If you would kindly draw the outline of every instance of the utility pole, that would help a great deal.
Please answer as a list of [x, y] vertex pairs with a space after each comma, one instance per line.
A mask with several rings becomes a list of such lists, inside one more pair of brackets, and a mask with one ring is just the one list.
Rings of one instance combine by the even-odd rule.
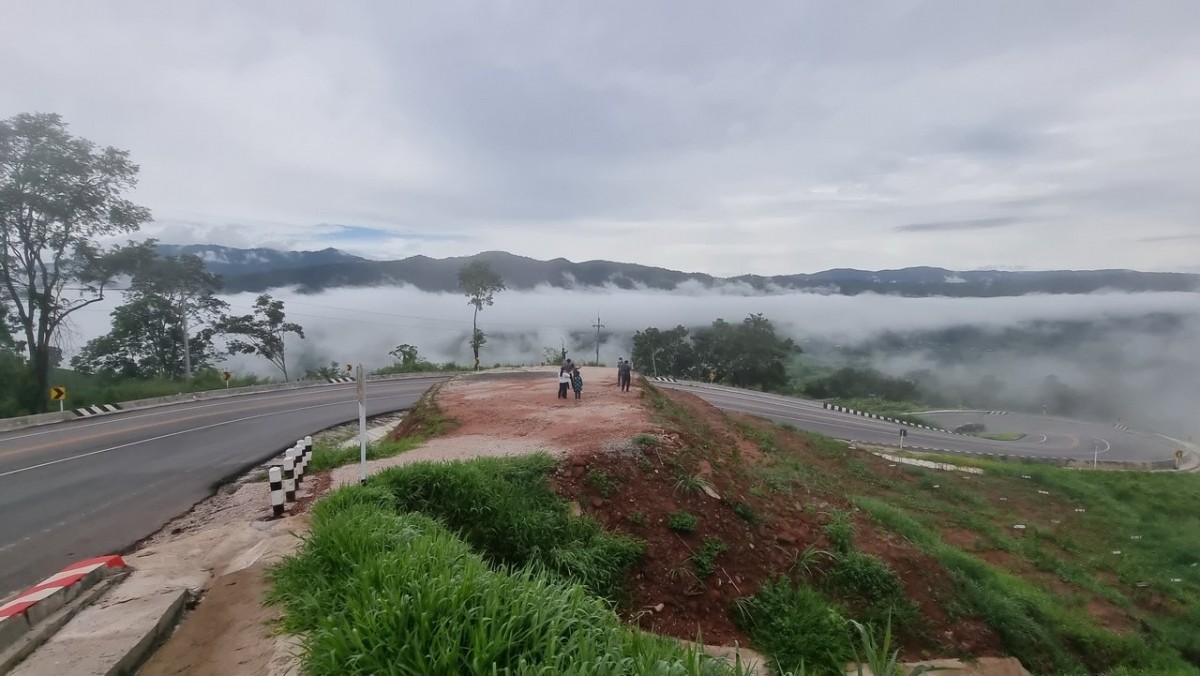
[[192, 370], [191, 366], [190, 343], [187, 310], [187, 299], [186, 294], [181, 297], [180, 306], [180, 319], [183, 331], [184, 367], [185, 365], [185, 378], [190, 378]]
[[599, 358], [601, 330], [605, 326], [601, 322], [599, 310], [598, 312], [596, 322], [593, 326], [597, 329], [596, 348], [596, 357], [595, 362], [598, 367], [599, 365]]

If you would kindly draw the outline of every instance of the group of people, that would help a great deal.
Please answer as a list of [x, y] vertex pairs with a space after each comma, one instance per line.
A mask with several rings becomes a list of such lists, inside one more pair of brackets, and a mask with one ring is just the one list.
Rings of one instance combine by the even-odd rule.
[[[582, 398], [583, 380], [579, 367], [575, 365], [571, 359], [566, 359], [560, 368], [558, 379], [558, 399], [568, 399], [570, 390], [574, 392], [574, 398], [578, 400]], [[622, 393], [630, 390], [632, 378], [632, 363], [622, 357], [618, 361], [617, 367], [618, 385]]]
[[558, 383], [559, 382], [558, 399], [568, 399], [568, 389], [574, 390], [575, 399], [581, 399], [583, 381], [581, 372], [571, 359], [567, 359], [560, 368]]

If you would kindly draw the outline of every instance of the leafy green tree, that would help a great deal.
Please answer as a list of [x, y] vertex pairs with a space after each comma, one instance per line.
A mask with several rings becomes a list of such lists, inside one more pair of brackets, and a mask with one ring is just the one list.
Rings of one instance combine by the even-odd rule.
[[99, 148], [91, 141], [71, 135], [61, 117], [55, 114], [21, 114], [0, 122], [0, 292], [10, 302], [23, 338], [32, 375], [28, 396], [35, 410], [45, 410], [48, 402], [42, 393], [48, 387], [52, 344], [68, 315], [101, 300], [116, 271], [100, 248], [99, 239], [136, 230], [151, 217], [149, 211], [122, 196], [136, 185], [138, 166], [130, 161], [128, 153], [111, 147]]
[[740, 387], [757, 387], [764, 391], [781, 389], [788, 384], [787, 361], [791, 355], [798, 353], [799, 349], [790, 338], [781, 338], [770, 321], [761, 314], [751, 314], [739, 324], [731, 324], [719, 318], [710, 327], [694, 332], [693, 341], [697, 362], [697, 377], [707, 380], [716, 380]]
[[644, 372], [648, 369], [655, 375], [667, 375], [679, 377], [692, 377], [695, 363], [694, 351], [690, 342], [688, 329], [680, 325], [672, 329], [664, 331], [652, 327], [635, 333], [633, 340], [632, 362]]
[[458, 273], [459, 289], [468, 297], [468, 304], [473, 306], [473, 324], [471, 337], [469, 343], [473, 352], [475, 370], [479, 369], [480, 360], [479, 355], [481, 346], [486, 343], [485, 333], [478, 328], [477, 319], [478, 314], [484, 307], [493, 305], [494, 294], [503, 291], [507, 288], [502, 278], [484, 261], [477, 260], [463, 266]]
[[74, 368], [84, 372], [98, 372], [121, 378], [156, 378], [177, 379], [190, 376], [195, 369], [209, 366], [216, 356], [212, 343], [216, 325], [228, 305], [215, 296], [221, 285], [220, 278], [206, 271], [202, 261], [194, 256], [160, 256], [155, 249], [155, 240], [127, 246], [114, 256], [120, 268], [127, 270], [133, 275], [126, 297], [126, 302], [112, 313], [113, 323], [109, 333], [89, 342], [72, 361]]
[[253, 314], [227, 317], [218, 323], [215, 331], [232, 337], [227, 344], [228, 351], [232, 354], [256, 354], [266, 358], [281, 371], [286, 382], [288, 378], [285, 345], [286, 334], [293, 333], [304, 339], [303, 328], [298, 324], [286, 321], [283, 301], [274, 299], [268, 294], [261, 294], [256, 300]]
[[399, 345], [388, 353], [399, 361], [399, 365], [404, 368], [408, 368], [415, 367], [421, 360], [418, 350], [415, 346], [406, 343]]
[[71, 361], [74, 370], [86, 373], [100, 373], [116, 379], [147, 379], [158, 378], [176, 380], [185, 377], [185, 363], [199, 367], [207, 367], [216, 355], [212, 344], [213, 328], [204, 328], [185, 343], [185, 328], [177, 308], [167, 297], [138, 294], [112, 312], [112, 327], [108, 333], [88, 342]]

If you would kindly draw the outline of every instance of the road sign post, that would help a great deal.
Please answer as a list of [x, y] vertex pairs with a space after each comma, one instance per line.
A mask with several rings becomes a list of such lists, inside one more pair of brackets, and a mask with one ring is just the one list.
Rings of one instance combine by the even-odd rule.
[[359, 419], [360, 468], [360, 484], [365, 484], [367, 476], [366, 470], [367, 446], [366, 412], [365, 405], [365, 386], [363, 374], [363, 368], [361, 364], [356, 368], [356, 385]]
[[60, 405], [60, 412], [64, 412], [64, 403], [67, 396], [67, 389], [63, 386], [55, 386], [50, 388], [50, 399], [53, 401], [58, 401]]
[[903, 451], [904, 447], [904, 442], [907, 435], [907, 429], [902, 427], [900, 430], [900, 450]]
[[227, 371], [223, 371], [221, 375], [221, 380], [225, 383], [225, 387], [228, 388], [232, 376], [231, 372]]

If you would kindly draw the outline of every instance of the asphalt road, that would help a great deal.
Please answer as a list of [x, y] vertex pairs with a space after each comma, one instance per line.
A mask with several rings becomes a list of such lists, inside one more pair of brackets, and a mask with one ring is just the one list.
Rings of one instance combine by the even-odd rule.
[[[211, 494], [216, 484], [280, 452], [302, 436], [357, 418], [353, 384], [254, 394], [133, 411], [0, 434], [0, 599], [77, 559], [125, 549]], [[984, 416], [989, 431], [1026, 433], [1020, 441], [1001, 442], [910, 427], [907, 445], [982, 453], [1091, 458], [1095, 449], [1107, 460], [1155, 460], [1171, 458], [1172, 443], [1156, 435], [1121, 431], [1108, 426], [1032, 416]], [[754, 414], [843, 439], [895, 445], [900, 427], [892, 423], [826, 410], [817, 402], [697, 383], [657, 384], [689, 391], [722, 408]], [[409, 408], [428, 387], [447, 376], [432, 376], [368, 383], [368, 415]], [[979, 421], [980, 413], [949, 412], [930, 416], [948, 425]], [[512, 377], [518, 374], [488, 374], [479, 377]], [[525, 377], [546, 377], [540, 372]]]
[[[0, 597], [39, 580], [75, 560], [121, 550], [143, 538], [212, 493], [216, 484], [282, 451], [307, 434], [358, 418], [354, 384], [262, 393], [187, 403], [0, 433]], [[369, 415], [409, 408], [428, 387], [446, 376], [368, 382], [367, 397]]]
[[[1171, 459], [1175, 448], [1172, 442], [1158, 435], [1117, 429], [1104, 424], [1028, 415], [993, 415], [977, 411], [959, 412], [928, 414], [930, 421], [951, 428], [970, 422], [984, 422], [988, 432], [997, 433], [1011, 432], [1026, 434], [1018, 441], [998, 441], [917, 428], [908, 428], [905, 445], [963, 452], [1004, 454], [1052, 458], [1094, 458], [1111, 461], [1146, 461]], [[823, 409], [821, 402], [697, 383], [675, 383], [655, 382], [658, 387], [666, 386], [690, 392], [721, 408], [748, 413], [791, 424], [836, 438], [867, 443], [894, 445], [898, 444], [900, 426], [889, 422]]]

